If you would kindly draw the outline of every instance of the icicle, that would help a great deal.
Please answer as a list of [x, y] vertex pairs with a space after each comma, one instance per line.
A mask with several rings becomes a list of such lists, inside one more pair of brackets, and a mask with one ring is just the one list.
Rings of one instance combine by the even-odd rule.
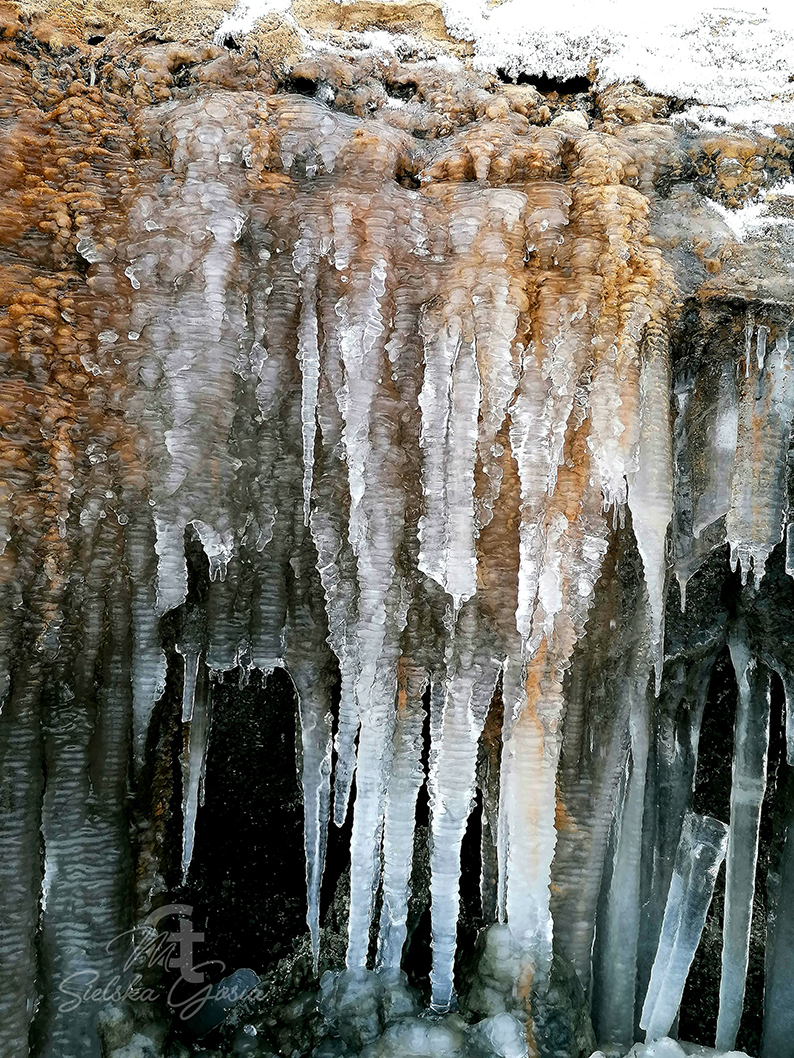
[[330, 782], [332, 745], [329, 679], [320, 672], [315, 658], [313, 663], [289, 663], [289, 671], [295, 685], [298, 698], [301, 734], [302, 756], [301, 774], [304, 806], [304, 838], [306, 857], [307, 895], [307, 922], [310, 930], [314, 967], [317, 973], [319, 961], [320, 895], [324, 867], [328, 824], [330, 813]]
[[184, 547], [184, 526], [170, 523], [156, 516], [155, 520], [157, 537], [155, 547], [159, 559], [157, 577], [156, 612], [161, 615], [181, 605], [187, 597], [187, 570]]
[[662, 1038], [669, 1033], [675, 1020], [690, 967], [701, 937], [719, 868], [725, 855], [728, 829], [724, 823], [710, 817], [689, 813], [685, 818], [668, 895], [660, 940], [640, 1021], [648, 1041]]
[[340, 827], [345, 823], [355, 766], [355, 741], [359, 726], [355, 689], [358, 672], [357, 657], [357, 640], [349, 632], [354, 623], [354, 605], [355, 565], [340, 532], [326, 512], [315, 508], [311, 517], [312, 537], [318, 552], [318, 570], [325, 596], [329, 627], [328, 641], [338, 660], [340, 671], [340, 699], [335, 749], [337, 757], [334, 779], [334, 824]]
[[181, 719], [183, 724], [191, 722], [193, 718], [196, 688], [199, 666], [200, 654], [198, 650], [181, 649], [177, 647], [178, 651], [183, 654], [184, 662], [182, 709]]
[[664, 657], [664, 610], [666, 567], [666, 537], [673, 510], [673, 481], [671, 427], [669, 412], [670, 372], [666, 334], [653, 331], [646, 334], [640, 381], [641, 421], [639, 449], [639, 465], [635, 474], [630, 475], [628, 500], [637, 544], [643, 563], [651, 616], [650, 634], [656, 677], [656, 695], [660, 690]]
[[44, 780], [41, 738], [40, 673], [37, 657], [22, 654], [0, 722], [0, 797], [4, 806], [0, 818], [0, 836], [3, 852], [0, 862], [0, 915], [5, 926], [0, 932], [0, 1051], [15, 1058], [28, 1055], [31, 1018], [37, 1002], [37, 968], [36, 925], [39, 921], [38, 890], [41, 883], [41, 808]]
[[476, 588], [476, 559], [474, 543], [474, 472], [480, 388], [474, 343], [466, 325], [451, 307], [449, 316], [426, 311], [421, 327], [425, 342], [425, 376], [419, 400], [422, 411], [422, 427], [424, 512], [419, 522], [420, 550], [419, 569], [440, 584], [453, 598], [456, 608], [473, 595]]
[[[511, 189], [495, 188], [478, 192], [477, 199], [484, 214], [475, 244], [469, 249], [465, 241], [461, 253], [463, 260], [476, 254], [483, 266], [474, 272], [472, 307], [477, 360], [482, 387], [477, 448], [479, 459], [483, 469], [484, 487], [476, 498], [477, 529], [489, 524], [501, 486], [501, 446], [496, 442], [518, 379], [518, 349], [514, 350], [514, 342], [525, 296], [522, 286], [525, 225], [523, 215], [527, 207], [527, 196]], [[459, 189], [460, 201], [450, 206], [468, 214], [474, 207], [469, 189], [464, 185]]]
[[536, 600], [544, 540], [542, 526], [544, 511], [543, 507], [549, 484], [549, 457], [543, 458], [543, 448], [548, 447], [547, 430], [547, 390], [551, 389], [545, 381], [533, 347], [524, 354], [521, 379], [516, 399], [511, 410], [510, 444], [518, 465], [521, 487], [520, 562], [518, 574], [518, 602], [516, 614], [516, 629], [522, 638], [528, 638]]
[[206, 756], [211, 724], [211, 690], [208, 671], [204, 670], [199, 674], [196, 697], [188, 732], [182, 765], [183, 771], [183, 828], [182, 851], [182, 884], [186, 883], [193, 853], [196, 823], [200, 794], [203, 787], [206, 764]]
[[712, 613], [713, 604], [707, 594], [702, 605], [712, 628], [712, 634], [706, 644], [701, 643], [701, 622], [693, 622], [694, 640], [688, 640], [682, 652], [671, 664], [671, 671], [667, 673], [662, 694], [652, 714], [652, 747], [647, 778], [644, 821], [644, 867], [643, 888], [640, 898], [643, 909], [638, 968], [638, 997], [644, 995], [647, 989], [661, 931], [667, 898], [684, 819], [690, 806], [696, 771], [702, 721], [714, 664], [724, 645], [724, 615]]
[[[543, 717], [547, 723], [562, 711], [561, 687], [541, 669], [530, 675], [520, 657], [507, 659], [503, 680], [505, 716], [500, 784], [500, 825], [504, 821], [500, 844], [500, 884], [505, 895], [501, 898], [513, 938], [519, 950], [534, 957], [536, 971], [548, 972], [552, 955], [552, 923], [549, 904], [550, 871], [556, 840], [554, 823], [556, 806], [555, 775], [558, 747], [544, 737]], [[530, 692], [535, 700], [529, 701]]]
[[789, 815], [777, 876], [774, 880], [770, 874], [769, 897], [774, 906], [769, 908], [768, 929], [765, 954], [764, 1013], [761, 1058], [794, 1058], [794, 976], [791, 965], [794, 948], [794, 822]]
[[337, 314], [331, 312], [330, 299], [323, 299], [321, 305], [326, 336], [319, 387], [317, 417], [322, 430], [323, 446], [314, 483], [317, 498], [310, 519], [311, 534], [317, 553], [317, 568], [322, 585], [328, 624], [328, 643], [338, 660], [340, 673], [340, 698], [335, 746], [336, 760], [333, 788], [333, 816], [335, 824], [340, 827], [345, 823], [355, 765], [355, 743], [359, 722], [355, 688], [358, 675], [356, 626], [358, 585], [356, 560], [348, 537], [348, 512], [350, 501], [345, 464], [341, 458], [343, 425], [337, 403], [337, 393], [341, 386], [342, 366], [333, 322]]
[[394, 749], [384, 819], [383, 852], [383, 898], [376, 967], [387, 972], [398, 972], [406, 935], [409, 883], [413, 852], [416, 800], [424, 778], [421, 756], [422, 750], [422, 730], [425, 716], [422, 700], [428, 677], [423, 669], [402, 658], [399, 665], [397, 693], [397, 711], [394, 738]]
[[749, 953], [750, 931], [758, 850], [761, 807], [765, 791], [770, 717], [769, 676], [751, 655], [745, 627], [741, 624], [729, 635], [729, 646], [739, 689], [734, 732], [730, 827], [726, 863], [726, 887], [719, 1014], [717, 1024], [716, 1045], [718, 1049], [733, 1050], [741, 1018]]
[[[715, 379], [717, 393], [709, 388], [704, 396], [709, 402], [716, 401], [716, 414], [714, 422], [705, 439], [705, 450], [698, 464], [703, 466], [707, 475], [705, 486], [696, 498], [692, 530], [693, 536], [698, 539], [703, 531], [728, 512], [731, 501], [731, 471], [736, 455], [738, 438], [739, 410], [734, 364], [727, 358], [723, 363], [719, 377]], [[710, 408], [699, 406], [699, 411], [708, 422]], [[690, 445], [697, 447], [701, 439], [698, 435], [688, 438]]]
[[296, 532], [296, 546], [292, 561], [294, 577], [286, 635], [286, 665], [297, 694], [300, 725], [300, 765], [303, 794], [307, 898], [307, 923], [309, 927], [315, 973], [319, 965], [320, 915], [320, 898], [330, 816], [332, 732], [331, 692], [335, 677], [333, 657], [327, 643], [328, 629], [323, 607], [318, 574], [314, 567], [315, 549], [309, 534], [301, 525]]
[[477, 766], [477, 785], [481, 793], [483, 809], [481, 840], [481, 868], [480, 889], [483, 918], [486, 923], [496, 922], [498, 914], [499, 875], [499, 858], [497, 849], [499, 837], [499, 769], [501, 753], [501, 736], [504, 710], [501, 692], [497, 690], [487, 716], [480, 741]]
[[[556, 844], [556, 773], [561, 744], [561, 726], [563, 707], [562, 680], [576, 642], [583, 633], [606, 548], [607, 526], [603, 515], [601, 490], [591, 482], [588, 466], [573, 472], [566, 467], [560, 469], [557, 490], [546, 514], [547, 532], [530, 642], [509, 657], [504, 670], [504, 727], [500, 792], [500, 915], [505, 913], [517, 946], [532, 959], [537, 972], [547, 972], [551, 958], [550, 870]], [[578, 519], [570, 523], [561, 509], [570, 488], [578, 496]]]
[[641, 915], [642, 911], [640, 877], [646, 773], [649, 745], [649, 725], [650, 721], [648, 677], [647, 673], [636, 675], [627, 688], [630, 697], [629, 724], [631, 735], [631, 766], [627, 778], [622, 810], [618, 817], [613, 869], [605, 914], [597, 928], [606, 935], [598, 938], [601, 972], [598, 985], [600, 1002], [594, 1010], [594, 1024], [599, 1042], [605, 1042], [628, 1049], [634, 1041], [636, 977]]
[[448, 660], [442, 713], [435, 719], [438, 726], [436, 748], [428, 781], [431, 809], [431, 903], [433, 964], [431, 974], [431, 1005], [438, 1010], [448, 1010], [453, 996], [453, 972], [459, 904], [460, 850], [474, 795], [478, 741], [495, 688], [499, 670], [499, 659], [472, 604], [462, 610], [452, 635], [451, 656]]
[[744, 348], [745, 378], [749, 378], [751, 360], [752, 344], [752, 339], [754, 331], [755, 319], [754, 311], [749, 307], [745, 314], [744, 339]]
[[733, 472], [731, 504], [727, 517], [726, 534], [730, 544], [732, 569], [741, 566], [743, 583], [752, 567], [756, 585], [761, 583], [768, 557], [783, 537], [786, 491], [786, 469], [791, 422], [794, 417], [794, 381], [788, 360], [788, 337], [782, 332], [769, 353], [762, 374], [754, 367], [741, 387], [737, 454]]
[[763, 369], [766, 352], [767, 336], [770, 330], [765, 326], [761, 325], [757, 328], [756, 347], [756, 351], [757, 363], [759, 372]]
[[351, 846], [351, 894], [349, 924], [349, 936], [346, 963], [349, 970], [366, 967], [370, 927], [375, 897], [380, 878], [380, 851], [383, 822], [383, 808], [391, 760], [395, 719], [394, 710], [396, 681], [390, 664], [380, 663], [368, 702], [362, 709], [357, 764], [357, 775]]
[[129, 567], [132, 590], [131, 612], [134, 648], [132, 662], [133, 700], [133, 746], [137, 765], [142, 763], [148, 729], [154, 705], [164, 693], [167, 667], [165, 654], [160, 644], [156, 611], [155, 570], [152, 560], [153, 543], [151, 530], [143, 524], [136, 522], [128, 526], [126, 537], [126, 556]]
[[318, 235], [311, 224], [307, 224], [295, 248], [293, 259], [296, 271], [302, 276], [300, 321], [298, 327], [298, 359], [300, 364], [302, 381], [301, 414], [303, 453], [303, 495], [304, 525], [308, 526], [310, 517], [316, 429], [316, 413], [320, 366], [320, 354], [318, 342], [317, 297], [317, 267], [316, 258], [320, 248]]

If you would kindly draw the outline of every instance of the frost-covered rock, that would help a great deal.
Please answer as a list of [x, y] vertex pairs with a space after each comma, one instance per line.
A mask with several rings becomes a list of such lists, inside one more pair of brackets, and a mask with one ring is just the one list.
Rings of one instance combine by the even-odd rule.
[[162, 1053], [148, 1036], [138, 1033], [134, 1033], [127, 1045], [110, 1052], [110, 1058], [161, 1058]]
[[347, 970], [341, 972], [325, 971], [320, 982], [320, 1010], [330, 1029], [347, 1045], [355, 1050], [359, 1050], [376, 1039], [387, 1025], [418, 1012], [419, 1004], [402, 973], [390, 976], [364, 970]]

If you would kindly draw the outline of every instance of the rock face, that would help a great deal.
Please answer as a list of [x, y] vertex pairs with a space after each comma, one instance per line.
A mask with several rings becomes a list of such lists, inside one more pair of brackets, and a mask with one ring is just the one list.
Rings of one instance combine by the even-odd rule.
[[[708, 129], [674, 116], [681, 105], [633, 84], [532, 84], [476, 69], [432, 5], [319, 5], [312, 24], [342, 35], [322, 52], [282, 22], [256, 29], [245, 46], [161, 40], [140, 13], [3, 10], [0, 70], [3, 145], [0, 500], [0, 923], [0, 1042], [8, 1058], [90, 1058], [105, 1053], [178, 1053], [195, 1046], [202, 986], [224, 1010], [239, 999], [221, 994], [233, 968], [194, 961], [223, 894], [190, 888], [212, 851], [202, 807], [213, 788], [212, 730], [221, 708], [228, 770], [240, 686], [286, 669], [293, 691], [304, 833], [307, 943], [285, 926], [286, 963], [263, 951], [251, 962], [262, 979], [211, 1043], [231, 1053], [556, 1056], [619, 1053], [672, 1032], [689, 976], [716, 891], [723, 914], [714, 1025], [693, 1034], [729, 1052], [738, 1040], [766, 1058], [794, 1055], [788, 951], [794, 920], [791, 775], [794, 753], [790, 435], [794, 406], [791, 334], [791, 130]], [[407, 33], [398, 59], [352, 39], [388, 16]], [[202, 36], [223, 12], [196, 7], [190, 32], [174, 7], [161, 36]], [[263, 779], [277, 774], [284, 742], [273, 724], [257, 745]], [[712, 716], [717, 665], [736, 674], [727, 715]], [[294, 842], [294, 799], [285, 782], [282, 846]], [[730, 792], [725, 811], [708, 803], [703, 777]], [[194, 928], [190, 892], [202, 891], [206, 932]], [[733, 728], [719, 755], [700, 734]], [[256, 777], [243, 809], [256, 817]]]

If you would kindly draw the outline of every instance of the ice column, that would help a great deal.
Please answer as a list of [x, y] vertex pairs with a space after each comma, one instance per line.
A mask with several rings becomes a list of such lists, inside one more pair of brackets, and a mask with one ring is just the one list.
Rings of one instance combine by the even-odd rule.
[[690, 813], [685, 818], [668, 896], [660, 939], [640, 1022], [648, 1042], [668, 1035], [677, 1014], [689, 970], [701, 937], [719, 868], [725, 855], [728, 826], [714, 818]]
[[764, 1022], [761, 1053], [762, 1058], [794, 1058], [794, 974], [792, 970], [792, 954], [794, 950], [794, 821], [789, 821], [787, 828], [777, 882], [777, 898], [774, 910], [774, 926], [767, 939], [764, 1000]]
[[717, 1049], [733, 1050], [741, 1018], [748, 961], [761, 809], [765, 790], [770, 718], [769, 675], [752, 657], [745, 627], [742, 623], [729, 634], [729, 646], [739, 688], [734, 734], [730, 826], [726, 866], [726, 888], [720, 999], [716, 1039]]
[[628, 1048], [634, 1041], [634, 1012], [641, 909], [640, 888], [640, 864], [642, 845], [645, 784], [649, 745], [649, 705], [648, 666], [639, 662], [640, 673], [635, 672], [627, 687], [631, 700], [629, 723], [631, 738], [630, 770], [626, 779], [624, 800], [617, 828], [613, 869], [603, 924], [599, 920], [599, 929], [603, 926], [606, 936], [602, 948], [600, 992], [601, 1001], [595, 1022], [599, 1041], [612, 1043]]

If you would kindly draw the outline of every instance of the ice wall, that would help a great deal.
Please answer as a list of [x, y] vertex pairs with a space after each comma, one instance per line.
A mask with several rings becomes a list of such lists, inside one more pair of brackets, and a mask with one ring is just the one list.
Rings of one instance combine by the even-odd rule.
[[[790, 316], [764, 272], [749, 292], [729, 276], [736, 245], [715, 209], [702, 236], [708, 142], [676, 133], [647, 92], [549, 106], [535, 89], [439, 64], [312, 58], [281, 83], [252, 60], [213, 49], [143, 48], [134, 61], [67, 55], [70, 82], [38, 36], [9, 30], [6, 58], [28, 71], [4, 82], [5, 152], [3, 368], [1, 725], [3, 886], [0, 1042], [10, 1058], [27, 1053], [30, 1032], [40, 1055], [99, 1056], [91, 1006], [65, 1015], [57, 999], [65, 976], [113, 970], [106, 944], [135, 921], [125, 800], [153, 755], [151, 722], [169, 677], [181, 682], [182, 880], [189, 878], [212, 732], [213, 686], [222, 673], [288, 670], [298, 699], [309, 934], [316, 968], [321, 944], [320, 896], [329, 827], [352, 821], [346, 972], [365, 980], [372, 941], [379, 972], [398, 973], [406, 937], [417, 797], [425, 785], [430, 805], [431, 1008], [440, 1015], [455, 1007], [462, 846], [478, 792], [484, 806], [482, 890], [515, 974], [502, 987], [501, 1012], [518, 1018], [530, 1049], [557, 959], [572, 965], [603, 1042], [630, 1047], [645, 1002], [655, 1033], [670, 1030], [706, 909], [688, 811], [709, 669], [728, 634], [741, 694], [736, 726], [721, 1041], [730, 1046], [742, 1010], [772, 671], [791, 681], [788, 647], [747, 634], [738, 614], [700, 600], [666, 632], [671, 574], [685, 591], [726, 544], [748, 608], [758, 596], [789, 519], [788, 446], [794, 399], [788, 355]], [[200, 590], [189, 578], [185, 540], [199, 543], [205, 558]], [[733, 202], [727, 167], [714, 177], [721, 198]], [[792, 928], [781, 882], [780, 936]], [[787, 994], [773, 956], [774, 994]], [[765, 140], [767, 164], [784, 164]], [[724, 157], [745, 157], [730, 139]]]

